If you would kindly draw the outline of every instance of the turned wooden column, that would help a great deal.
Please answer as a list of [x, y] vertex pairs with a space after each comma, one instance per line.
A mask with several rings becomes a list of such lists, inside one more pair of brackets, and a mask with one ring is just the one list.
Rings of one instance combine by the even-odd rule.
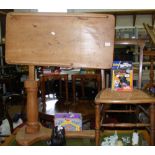
[[138, 88], [141, 89], [142, 85], [142, 79], [143, 65], [143, 54], [144, 46], [145, 46], [144, 42], [140, 42], [142, 43], [139, 43], [140, 48], [140, 52], [139, 55], [140, 53], [139, 58], [139, 69], [138, 82]]
[[36, 80], [35, 82], [34, 67], [35, 66], [29, 66], [29, 79], [24, 82], [25, 87], [27, 92], [27, 122], [25, 130], [26, 133], [35, 133], [39, 131], [40, 127], [38, 120], [38, 103], [37, 98], [38, 84]]

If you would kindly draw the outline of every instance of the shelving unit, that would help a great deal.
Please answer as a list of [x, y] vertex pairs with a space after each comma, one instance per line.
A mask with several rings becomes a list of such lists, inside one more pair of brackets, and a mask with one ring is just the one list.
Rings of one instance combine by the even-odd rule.
[[[2, 33], [1, 29], [2, 25], [1, 27], [1, 20], [0, 23], [0, 78], [1, 80], [3, 73], [4, 75], [4, 58], [3, 49], [2, 38], [2, 34], [1, 31]], [[3, 81], [2, 83], [0, 79], [0, 95], [2, 92], [2, 94], [6, 91], [5, 88], [5, 84], [4, 86]]]
[[17, 65], [11, 65], [6, 63], [5, 60], [5, 18], [6, 18], [5, 16], [6, 14], [1, 15], [1, 11], [0, 13], [0, 95], [4, 96], [8, 94], [6, 93], [12, 93], [12, 92], [16, 93], [17, 91], [15, 90], [20, 89], [21, 88], [18, 88], [16, 89], [17, 85], [18, 82], [19, 84], [19, 81], [17, 81], [17, 73], [18, 75], [17, 69]]
[[127, 39], [144, 39], [144, 40], [148, 39], [148, 36], [143, 26], [116, 26], [115, 29], [116, 32], [115, 37], [117, 39], [124, 39], [122, 38]]

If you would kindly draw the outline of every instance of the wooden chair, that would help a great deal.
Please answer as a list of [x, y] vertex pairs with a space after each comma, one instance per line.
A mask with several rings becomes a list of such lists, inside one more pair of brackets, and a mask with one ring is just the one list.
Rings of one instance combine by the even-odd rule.
[[[100, 145], [100, 129], [106, 129], [104, 128], [113, 129], [119, 129], [123, 128], [126, 129], [128, 128], [133, 129], [142, 128], [148, 131], [150, 135], [150, 144], [148, 145], [155, 145], [155, 126], [154, 122], [155, 114], [154, 116], [155, 111], [155, 107], [154, 106], [155, 102], [155, 98], [147, 94], [143, 91], [141, 90], [142, 70], [143, 50], [144, 45], [143, 41], [139, 41], [133, 40], [129, 41], [130, 44], [138, 45], [142, 46], [140, 48], [140, 56], [139, 75], [138, 86], [139, 90], [134, 88], [132, 92], [122, 92], [112, 91], [110, 88], [106, 89], [102, 89], [97, 95], [95, 99], [96, 107], [96, 137], [96, 145]], [[125, 122], [109, 122], [107, 123], [102, 115], [105, 113], [123, 113], [122, 117], [125, 117], [124, 113], [125, 114], [132, 114], [132, 118], [133, 122], [128, 122], [128, 120], [125, 120]], [[134, 114], [138, 113], [137, 108], [137, 107], [143, 110], [143, 105], [145, 105], [149, 106], [149, 112], [147, 112], [147, 114], [149, 118], [149, 122], [139, 122], [139, 121], [133, 114]], [[136, 108], [130, 109], [122, 109], [124, 110], [118, 109], [111, 109], [113, 110], [106, 109], [105, 111], [104, 106], [107, 105], [112, 105], [119, 106], [117, 105], [126, 106], [131, 105], [135, 107]], [[128, 44], [128, 41], [123, 40], [118, 43], [124, 44]]]
[[151, 40], [150, 40], [154, 45], [155, 43], [155, 28], [154, 27], [149, 25], [150, 24], [143, 23], [143, 25], [145, 29]]
[[[152, 94], [153, 95], [155, 95], [154, 90], [155, 92], [155, 88], [154, 75], [154, 67], [155, 51], [153, 50], [148, 50], [144, 51], [144, 56], [149, 56], [150, 58], [150, 79], [148, 83], [146, 84], [145, 85], [143, 89], [145, 91], [146, 91]], [[150, 39], [149, 38], [149, 43], [151, 47], [152, 48], [155, 44], [155, 29], [154, 27], [144, 23], [145, 24], [143, 24], [146, 31]], [[151, 89], [153, 89], [152, 93], [151, 93]]]
[[[0, 110], [0, 120], [1, 124], [3, 120], [7, 120], [9, 124], [10, 129], [10, 133], [13, 134], [15, 134], [17, 130], [17, 128], [19, 128], [24, 125], [24, 124], [26, 120], [26, 99], [23, 95], [17, 94], [12, 94], [8, 96], [5, 96], [1, 97], [0, 106], [1, 107]], [[3, 138], [3, 142], [5, 142], [5, 139], [11, 135], [4, 135], [0, 134], [0, 138]], [[23, 122], [19, 122], [18, 119], [19, 117], [22, 121]], [[16, 122], [14, 121], [18, 121], [18, 124], [15, 125]], [[9, 128], [8, 129], [9, 131]]]
[[54, 126], [54, 117], [55, 116], [51, 115], [41, 112], [39, 112], [39, 119], [41, 124], [45, 127], [49, 128], [53, 128]]
[[143, 90], [153, 95], [155, 95], [155, 89], [154, 74], [154, 65], [155, 55], [155, 51], [144, 51], [144, 55], [147, 56], [151, 57], [150, 58], [150, 78], [148, 83], [144, 85], [144, 86]]
[[75, 103], [77, 99], [76, 93], [78, 93], [77, 89], [76, 91], [77, 86], [80, 87], [80, 92], [82, 93], [80, 93], [78, 98], [79, 100], [81, 99], [90, 100], [94, 100], [94, 99], [96, 95], [101, 89], [101, 74], [73, 74], [72, 77], [72, 86], [73, 98], [73, 102]]
[[8, 119], [10, 124], [11, 132], [12, 133], [13, 133], [16, 127], [14, 129], [13, 125], [14, 121], [15, 121], [19, 118], [17, 117], [21, 118], [23, 123], [22, 124], [25, 122], [26, 122], [26, 97], [23, 95], [17, 94], [13, 94], [9, 96], [7, 96], [7, 98], [5, 100], [4, 106], [5, 108], [6, 116]]
[[[54, 93], [52, 94], [54, 95], [58, 90], [59, 95], [60, 96], [57, 96], [59, 100], [63, 99], [62, 93], [64, 92], [65, 96], [65, 103], [69, 102], [68, 101], [68, 74], [47, 74], [49, 75], [44, 75], [40, 77], [40, 86], [41, 94], [41, 98], [43, 105], [43, 107], [42, 111], [45, 112], [46, 110], [46, 99], [45, 95], [50, 92]], [[54, 87], [57, 87], [58, 89], [59, 90], [54, 89]], [[63, 88], [63, 83], [61, 82], [64, 82], [64, 86]], [[55, 83], [56, 82], [58, 83]]]

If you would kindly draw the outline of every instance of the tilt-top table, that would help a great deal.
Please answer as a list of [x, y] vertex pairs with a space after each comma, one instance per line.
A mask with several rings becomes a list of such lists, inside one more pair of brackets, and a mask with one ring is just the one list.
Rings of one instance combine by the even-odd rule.
[[[55, 14], [51, 13], [8, 13], [6, 20], [6, 49], [5, 56], [6, 62], [10, 64], [25, 65], [29, 65], [29, 78], [25, 82], [25, 87], [27, 91], [27, 122], [25, 126], [18, 131], [16, 138], [17, 142], [22, 145], [28, 145], [36, 141], [44, 139], [50, 138], [51, 134], [51, 130], [46, 128], [42, 127], [38, 120], [38, 104], [37, 97], [38, 83], [35, 79], [35, 75], [34, 72], [35, 66], [56, 66], [78, 68], [110, 69], [112, 67], [114, 44], [114, 33], [115, 21], [113, 15], [95, 14], [81, 14], [59, 13]], [[67, 136], [78, 137], [95, 137], [94, 130], [88, 131], [66, 133]]]

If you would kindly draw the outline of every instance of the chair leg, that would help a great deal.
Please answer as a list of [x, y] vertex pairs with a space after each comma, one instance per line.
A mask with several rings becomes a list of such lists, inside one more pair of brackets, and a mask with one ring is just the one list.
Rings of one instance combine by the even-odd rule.
[[151, 129], [150, 130], [151, 144], [153, 147], [155, 144], [155, 105], [153, 104], [151, 104], [150, 107], [150, 125]]

